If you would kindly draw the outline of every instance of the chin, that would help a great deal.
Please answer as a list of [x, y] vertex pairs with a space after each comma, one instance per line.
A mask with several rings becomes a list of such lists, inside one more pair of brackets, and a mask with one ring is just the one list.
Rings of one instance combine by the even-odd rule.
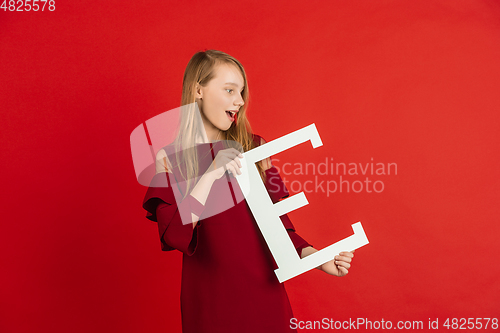
[[220, 127], [218, 128], [222, 131], [226, 131], [230, 129], [233, 125], [233, 123], [230, 124], [225, 126]]

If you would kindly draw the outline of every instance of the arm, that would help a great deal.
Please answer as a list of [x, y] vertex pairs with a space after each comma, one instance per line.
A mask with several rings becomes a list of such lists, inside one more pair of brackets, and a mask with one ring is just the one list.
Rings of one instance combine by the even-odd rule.
[[[315, 268], [323, 271], [328, 274], [340, 277], [348, 274], [348, 269], [350, 268], [350, 264], [354, 255], [354, 251], [350, 252], [342, 252], [338, 255], [332, 260], [325, 263]], [[301, 258], [303, 258], [316, 252], [319, 252], [314, 247], [310, 246], [302, 249]]]
[[146, 217], [150, 220], [158, 223], [158, 229], [161, 243], [162, 251], [170, 251], [176, 249], [190, 256], [195, 252], [198, 241], [199, 218], [204, 210], [208, 195], [215, 180], [221, 178], [227, 170], [237, 173], [242, 164], [236, 159], [242, 155], [234, 147], [219, 152], [209, 168], [198, 180], [189, 194], [180, 200], [176, 193], [177, 187], [172, 166], [165, 151], [161, 148], [156, 157], [156, 173], [153, 177], [143, 200], [143, 208], [148, 212]]
[[[214, 174], [207, 170], [199, 180], [191, 192], [190, 195], [200, 203], [204, 206], [213, 183], [215, 180]], [[167, 155], [162, 148], [158, 153], [156, 157], [156, 173], [165, 172], [172, 173], [172, 167]], [[197, 223], [199, 219], [199, 216], [192, 212], [191, 216], [193, 224], [193, 229], [195, 228]]]
[[[316, 268], [325, 272], [331, 275], [339, 276], [345, 276], [348, 272], [349, 267], [350, 269], [350, 263], [352, 260], [354, 251], [350, 252], [342, 252], [338, 255], [332, 260], [317, 267]], [[286, 228], [295, 246], [300, 253], [300, 257], [303, 258], [309, 255], [318, 251], [314, 247], [310, 246], [303, 247], [300, 251], [300, 247], [304, 245], [305, 240], [304, 240], [299, 236], [294, 236], [295, 233], [293, 229]], [[272, 166], [273, 168], [270, 157], [260, 162], [264, 170], [269, 170]], [[261, 137], [260, 140], [260, 144], [263, 144], [267, 142]], [[289, 220], [287, 216], [286, 217], [282, 216], [282, 220], [284, 219]], [[289, 223], [291, 227], [291, 222], [289, 222]], [[276, 201], [280, 199], [275, 199]]]
[[[153, 177], [147, 190], [143, 202], [143, 207], [147, 212], [146, 217], [150, 220], [157, 223], [161, 246], [162, 251], [170, 251], [176, 249], [190, 256], [195, 252], [198, 241], [198, 231], [199, 223], [195, 223], [195, 228], [193, 228], [193, 212], [197, 213], [196, 220], [201, 215], [205, 207], [199, 200], [206, 201], [203, 197], [203, 193], [196, 198], [190, 194], [179, 201], [179, 197], [175, 192], [177, 186], [173, 171], [172, 165], [168, 159], [165, 151], [161, 148], [156, 157], [156, 173]], [[200, 190], [206, 182], [202, 181], [198, 187]], [[209, 178], [204, 176], [204, 180]]]
[[[205, 172], [193, 189], [190, 194], [193, 198], [200, 202], [203, 205], [205, 205], [208, 195], [215, 179], [215, 178], [211, 172]], [[191, 213], [193, 225], [193, 229], [195, 228], [199, 218], [195, 213]]]

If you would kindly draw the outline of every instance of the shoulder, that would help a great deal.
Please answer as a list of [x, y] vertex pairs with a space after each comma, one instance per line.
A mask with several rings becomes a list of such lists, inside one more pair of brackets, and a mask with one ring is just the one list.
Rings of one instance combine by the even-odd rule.
[[163, 157], [167, 157], [167, 156], [166, 152], [164, 148], [163, 148], [159, 150], [156, 155], [156, 160], [162, 159]]
[[168, 149], [168, 145], [158, 151], [156, 155], [156, 161], [155, 165], [156, 169], [156, 173], [165, 172], [172, 172], [172, 166], [169, 159], [167, 153]]
[[[253, 140], [255, 144], [255, 147], [257, 147], [267, 142], [262, 136], [255, 134], [252, 133]], [[264, 171], [270, 169], [273, 165], [272, 166], [272, 161], [270, 157], [267, 158], [261, 161], [261, 164]]]
[[174, 143], [173, 142], [159, 149], [156, 155], [156, 159], [163, 159], [165, 156], [168, 160], [169, 157], [167, 156], [172, 156], [172, 155], [175, 151], [174, 147]]
[[255, 146], [259, 146], [267, 142], [263, 137], [257, 134], [252, 133], [252, 138], [255, 144]]

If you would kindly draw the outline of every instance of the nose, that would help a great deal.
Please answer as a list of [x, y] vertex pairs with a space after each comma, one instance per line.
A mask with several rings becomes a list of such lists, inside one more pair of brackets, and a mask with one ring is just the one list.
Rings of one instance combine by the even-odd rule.
[[244, 101], [241, 97], [239, 100], [240, 101], [235, 102], [235, 105], [239, 107], [240, 108], [244, 105]]

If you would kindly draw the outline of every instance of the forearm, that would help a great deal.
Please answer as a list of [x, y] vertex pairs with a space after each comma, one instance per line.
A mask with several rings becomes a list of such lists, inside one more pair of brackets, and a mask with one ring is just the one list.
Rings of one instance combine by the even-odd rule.
[[[301, 258], [303, 258], [316, 252], [319, 252], [314, 247], [310, 246], [303, 248], [301, 254]], [[322, 267], [322, 265], [316, 267], [316, 269], [323, 270]]]
[[[191, 192], [190, 195], [200, 202], [201, 204], [205, 205], [207, 199], [214, 181], [215, 179], [211, 173], [205, 173], [199, 180]], [[195, 213], [191, 213], [193, 225], [194, 229], [199, 218]]]

